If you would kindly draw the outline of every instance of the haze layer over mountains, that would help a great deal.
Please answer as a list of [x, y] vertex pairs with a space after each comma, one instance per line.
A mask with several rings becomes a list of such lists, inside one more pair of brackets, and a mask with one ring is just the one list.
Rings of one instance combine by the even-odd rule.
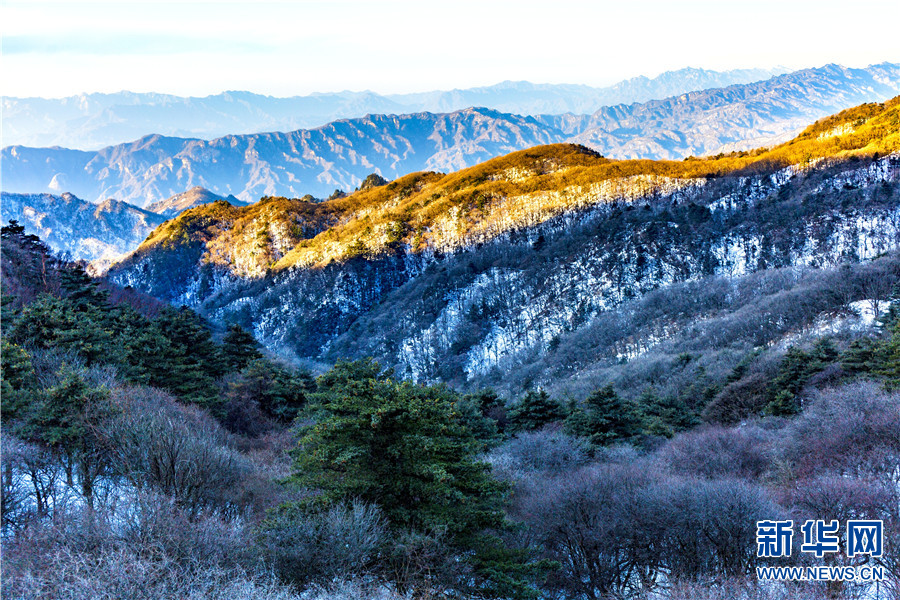
[[205, 97], [184, 97], [166, 94], [121, 92], [109, 94], [93, 93], [54, 99], [5, 97], [3, 101], [3, 145], [56, 146], [85, 150], [95, 150], [154, 133], [169, 136], [211, 139], [225, 135], [314, 128], [339, 119], [356, 118], [371, 114], [399, 114], [421, 112], [447, 113], [474, 106], [489, 107], [503, 112], [519, 114], [589, 114], [601, 107], [659, 99], [691, 91], [759, 81], [784, 73], [787, 69], [740, 69], [721, 72], [691, 68], [663, 73], [655, 78], [635, 77], [604, 88], [576, 85], [535, 84], [525, 81], [506, 81], [492, 86], [405, 94], [378, 94], [370, 91], [323, 93], [281, 98], [240, 91], [230, 91]]
[[92, 152], [61, 148], [6, 147], [2, 151], [3, 191], [22, 193], [70, 193], [94, 203], [113, 197], [143, 207], [199, 186], [221, 196], [233, 195], [242, 202], [256, 202], [261, 196], [328, 197], [336, 188], [352, 192], [371, 172], [392, 179], [421, 170], [447, 172], [461, 169], [504, 154], [542, 144], [566, 142], [583, 144], [611, 158], [677, 159], [776, 144], [816, 119], [864, 102], [881, 101], [900, 93], [900, 65], [885, 63], [862, 69], [849, 69], [834, 65], [794, 72], [758, 82], [698, 91], [640, 104], [603, 107], [589, 115], [517, 115], [490, 108], [469, 108], [449, 113], [373, 114], [361, 118], [336, 121], [315, 129], [278, 133], [228, 135], [210, 141], [152, 135]]

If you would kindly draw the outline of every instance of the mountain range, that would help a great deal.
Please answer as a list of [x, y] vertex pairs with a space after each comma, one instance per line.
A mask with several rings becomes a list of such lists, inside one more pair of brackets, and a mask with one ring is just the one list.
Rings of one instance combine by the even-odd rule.
[[336, 121], [315, 129], [290, 132], [227, 136], [208, 141], [153, 135], [93, 152], [59, 148], [6, 147], [2, 151], [3, 189], [14, 192], [67, 191], [91, 200], [114, 197], [143, 207], [197, 186], [250, 203], [264, 196], [329, 196], [334, 189], [353, 190], [372, 172], [391, 180], [417, 170], [452, 172], [509, 152], [538, 145], [565, 142], [582, 144], [613, 158], [679, 159], [773, 141], [818, 118], [862, 102], [881, 101], [900, 92], [900, 65], [886, 63], [862, 69], [849, 69], [834, 65], [781, 75], [765, 81], [688, 93], [662, 100], [603, 108], [590, 115], [553, 115], [521, 116], [483, 108], [471, 108], [444, 114], [369, 115], [362, 118]]
[[323, 202], [270, 196], [246, 208], [218, 202], [191, 209], [158, 227], [133, 254], [111, 267], [107, 276], [118, 285], [129, 286], [171, 303], [190, 305], [218, 324], [241, 324], [274, 352], [292, 360], [331, 363], [338, 359], [373, 356], [404, 378], [466, 386], [546, 387], [591, 389], [608, 378], [604, 371], [614, 364], [619, 378], [639, 368], [643, 379], [651, 377], [654, 362], [691, 361], [702, 348], [701, 366], [735, 369], [740, 356], [793, 335], [846, 323], [853, 302], [884, 301], [879, 269], [896, 269], [888, 256], [900, 247], [900, 96], [884, 104], [865, 104], [814, 123], [791, 141], [771, 149], [679, 161], [611, 160], [582, 145], [552, 144], [513, 153], [447, 175], [422, 171]]
[[214, 202], [227, 202], [239, 206], [245, 205], [233, 197], [224, 198], [197, 187], [143, 209], [127, 203], [110, 198], [98, 204], [81, 199], [69, 193], [59, 195], [0, 193], [0, 204], [2, 208], [2, 221], [4, 225], [14, 220], [24, 227], [27, 233], [39, 236], [55, 253], [66, 255], [72, 259], [89, 261], [100, 267], [134, 250], [158, 225], [188, 209]]
[[47, 194], [17, 194], [4, 192], [0, 197], [4, 225], [14, 220], [26, 228], [27, 232], [38, 236], [56, 252], [65, 254], [74, 259], [92, 261], [109, 261], [131, 251], [144, 240], [151, 231], [167, 219], [163, 216], [114, 199], [108, 199], [98, 204], [81, 199], [69, 193], [64, 193], [58, 196]]
[[638, 77], [601, 88], [579, 85], [535, 84], [523, 81], [507, 81], [491, 86], [419, 93], [380, 95], [373, 92], [343, 92], [279, 98], [240, 91], [231, 91], [205, 97], [183, 97], [154, 93], [86, 94], [56, 99], [3, 97], [3, 145], [56, 146], [87, 150], [94, 150], [150, 134], [207, 139], [233, 134], [284, 131], [316, 127], [338, 119], [355, 118], [370, 114], [430, 112], [452, 112], [472, 106], [490, 107], [503, 112], [521, 114], [591, 113], [602, 106], [631, 103], [663, 98], [687, 92], [763, 80], [788, 71], [784, 69], [743, 69], [720, 72], [701, 69], [688, 68], [666, 72], [654, 78]]

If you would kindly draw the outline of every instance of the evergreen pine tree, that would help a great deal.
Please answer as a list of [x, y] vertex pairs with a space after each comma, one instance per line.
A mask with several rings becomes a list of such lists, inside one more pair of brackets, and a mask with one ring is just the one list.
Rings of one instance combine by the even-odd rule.
[[319, 391], [313, 394], [306, 416], [315, 422], [302, 428], [300, 443], [295, 453], [294, 482], [322, 492], [311, 501], [323, 507], [358, 498], [380, 507], [397, 537], [408, 531], [424, 534], [440, 530], [460, 562], [471, 564], [472, 572], [456, 584], [462, 594], [476, 592], [479, 597], [521, 598], [536, 595], [525, 579], [539, 568], [526, 562], [522, 553], [509, 550], [491, 531], [507, 527], [502, 507], [506, 486], [491, 477], [489, 467], [475, 458], [481, 446], [457, 413], [455, 393], [445, 387], [426, 387], [394, 380], [382, 373], [377, 363], [362, 361], [354, 363], [339, 363], [318, 381]]
[[114, 345], [112, 333], [104, 327], [106, 317], [103, 310], [89, 304], [76, 305], [68, 298], [57, 298], [43, 293], [36, 301], [24, 307], [8, 330], [9, 339], [17, 344], [47, 349], [54, 348], [76, 352], [89, 365], [108, 361], [110, 353]]
[[2, 406], [0, 413], [3, 422], [7, 423], [21, 419], [27, 409], [34, 401], [37, 395], [37, 378], [28, 353], [21, 347], [3, 339], [0, 343], [0, 399]]
[[537, 391], [529, 390], [518, 403], [512, 406], [508, 412], [509, 430], [513, 432], [538, 430], [551, 423], [563, 421], [567, 415], [564, 407], [560, 402], [550, 397], [548, 393], [542, 389]]
[[214, 384], [215, 379], [225, 373], [225, 363], [219, 350], [213, 342], [210, 331], [195, 312], [186, 307], [175, 309], [164, 309], [154, 322], [159, 332], [165, 339], [165, 343], [152, 340], [159, 348], [164, 348], [166, 343], [170, 346], [169, 361], [160, 360], [154, 366], [158, 367], [164, 362], [168, 364], [170, 369], [169, 373], [161, 373], [163, 379], [162, 386], [185, 400], [214, 408], [218, 400]]
[[228, 327], [227, 332], [223, 339], [222, 346], [222, 353], [225, 363], [229, 371], [240, 371], [253, 361], [262, 358], [262, 354], [259, 351], [259, 345], [254, 336], [238, 325], [233, 324]]
[[627, 441], [640, 433], [642, 424], [635, 408], [631, 403], [621, 398], [610, 384], [597, 390], [587, 398], [579, 411], [574, 412], [567, 422], [567, 429], [574, 435], [585, 438], [594, 446], [604, 446]]
[[885, 380], [885, 385], [889, 390], [894, 390], [900, 387], [900, 321], [895, 320], [890, 327], [890, 336], [875, 346], [871, 361], [872, 365], [872, 372]]
[[465, 424], [486, 449], [502, 441], [500, 430], [501, 420], [505, 421], [505, 413], [502, 400], [493, 390], [482, 390], [475, 393], [467, 394], [458, 399], [456, 407], [459, 414]]
[[795, 346], [789, 348], [781, 362], [778, 373], [771, 382], [769, 393], [771, 399], [766, 408], [766, 413], [776, 416], [789, 416], [799, 413], [801, 409], [799, 395], [806, 384], [812, 376], [837, 360], [839, 356], [830, 339], [824, 338], [817, 341], [812, 350], [808, 353]]
[[286, 369], [268, 360], [261, 358], [249, 363], [240, 373], [240, 377], [231, 383], [227, 392], [229, 399], [239, 400], [244, 403], [257, 403], [262, 412], [275, 420], [287, 423], [295, 419], [300, 411], [306, 406], [309, 394], [315, 390], [317, 384], [307, 372]]
[[70, 300], [76, 309], [81, 309], [87, 306], [99, 307], [108, 309], [108, 293], [100, 289], [96, 281], [91, 278], [80, 264], [71, 264], [61, 271], [61, 291], [63, 296]]

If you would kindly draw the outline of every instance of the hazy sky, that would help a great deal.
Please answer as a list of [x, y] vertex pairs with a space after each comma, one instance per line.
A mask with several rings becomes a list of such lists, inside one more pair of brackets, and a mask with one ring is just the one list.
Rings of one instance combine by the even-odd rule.
[[2, 56], [0, 60], [0, 91], [5, 96], [64, 96], [83, 92], [154, 91], [186, 95], [205, 95], [227, 90], [246, 90], [280, 96], [350, 89], [391, 93], [489, 85], [503, 80], [604, 85], [626, 78], [690, 66], [717, 69], [784, 66], [801, 69], [833, 62], [856, 67], [884, 61], [900, 62], [897, 26], [900, 21], [900, 0], [812, 1], [771, 0], [713, 1], [620, 0], [616, 2], [559, 0], [537, 2], [524, 0], [388, 1], [299, 1], [247, 2], [162, 1], [48, 2], [40, 0], [1, 0]]

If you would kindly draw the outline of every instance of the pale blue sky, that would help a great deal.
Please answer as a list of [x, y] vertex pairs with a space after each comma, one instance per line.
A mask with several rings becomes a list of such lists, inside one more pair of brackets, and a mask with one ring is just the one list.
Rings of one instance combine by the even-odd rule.
[[640, 0], [619, 2], [472, 0], [440, 2], [400, 0], [384, 1], [167, 2], [118, 0], [99, 2], [4, 0], [0, 4], [2, 47], [0, 82], [3, 96], [64, 96], [83, 92], [150, 91], [199, 96], [237, 89], [280, 96], [352, 89], [390, 93], [489, 85], [503, 80], [604, 85], [626, 78], [690, 66], [717, 69], [784, 66], [801, 69], [833, 62], [856, 67], [887, 60], [900, 62], [900, 45], [897, 34], [900, 12], [899, 0], [813, 1]]

